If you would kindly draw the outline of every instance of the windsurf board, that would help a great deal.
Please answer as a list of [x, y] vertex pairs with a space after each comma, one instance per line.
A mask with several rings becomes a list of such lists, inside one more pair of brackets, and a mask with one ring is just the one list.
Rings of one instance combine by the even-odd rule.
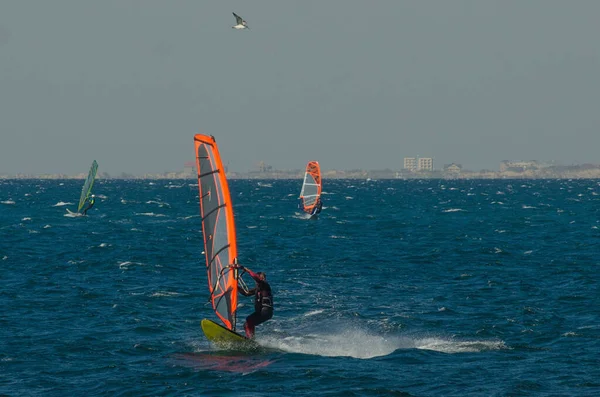
[[207, 339], [221, 347], [248, 350], [257, 349], [260, 345], [255, 341], [228, 329], [208, 319], [203, 319], [201, 322], [201, 326]]

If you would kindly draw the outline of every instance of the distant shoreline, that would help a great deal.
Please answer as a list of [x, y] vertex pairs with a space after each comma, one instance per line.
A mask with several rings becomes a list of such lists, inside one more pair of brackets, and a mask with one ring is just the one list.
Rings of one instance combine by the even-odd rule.
[[[441, 171], [413, 172], [405, 171], [381, 170], [365, 171], [361, 170], [343, 171], [332, 170], [323, 172], [323, 179], [374, 180], [400, 179], [405, 180], [439, 179], [444, 180], [503, 179], [600, 179], [600, 166], [587, 165], [583, 166], [551, 167], [536, 170], [514, 171], [482, 171], [478, 172], [464, 171], [453, 173]], [[303, 179], [304, 171], [289, 171], [249, 172], [245, 173], [235, 172], [228, 172], [227, 177], [231, 180], [288, 180]], [[161, 174], [148, 174], [140, 175], [122, 174], [118, 176], [111, 176], [105, 173], [99, 173], [97, 179], [103, 180], [185, 180], [196, 181], [196, 175], [182, 172], [169, 172]], [[53, 174], [34, 175], [28, 174], [19, 174], [15, 175], [0, 175], [0, 180], [77, 180], [86, 178], [86, 174], [71, 175]]]

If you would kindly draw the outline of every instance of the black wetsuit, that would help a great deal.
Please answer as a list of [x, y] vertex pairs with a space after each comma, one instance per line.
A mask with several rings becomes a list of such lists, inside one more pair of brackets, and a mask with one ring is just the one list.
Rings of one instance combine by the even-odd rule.
[[320, 213], [322, 209], [322, 204], [321, 200], [318, 200], [317, 204], [315, 206], [311, 215], [316, 215]]
[[241, 293], [246, 296], [255, 296], [255, 312], [248, 316], [244, 325], [245, 332], [247, 337], [252, 338], [254, 335], [255, 326], [260, 324], [272, 318], [273, 314], [273, 300], [270, 286], [268, 282], [261, 280], [257, 274], [246, 268], [247, 273], [256, 281], [256, 287], [246, 292], [240, 289]]
[[92, 197], [89, 201], [89, 202], [88, 206], [84, 209], [83, 214], [84, 215], [86, 215], [87, 211], [93, 207], [95, 203], [95, 199], [93, 198]]

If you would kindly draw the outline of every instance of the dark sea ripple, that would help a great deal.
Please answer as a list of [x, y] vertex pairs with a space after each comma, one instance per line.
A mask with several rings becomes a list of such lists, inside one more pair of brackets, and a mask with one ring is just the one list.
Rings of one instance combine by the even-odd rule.
[[[600, 182], [595, 180], [507, 180], [497, 181], [387, 180], [383, 181], [325, 180], [324, 210], [319, 220], [308, 220], [295, 209], [301, 181], [231, 181], [241, 263], [257, 271], [265, 270], [275, 293], [275, 318], [257, 328], [257, 339], [264, 349], [254, 353], [219, 350], [209, 344], [198, 325], [202, 318], [214, 318], [208, 299], [199, 213], [198, 191], [194, 181], [98, 181], [94, 190], [99, 199], [87, 217], [66, 217], [66, 208], [75, 209], [82, 181], [0, 180], [0, 394], [15, 396], [435, 396], [598, 396], [600, 391]], [[251, 298], [242, 298], [240, 323], [252, 309]]]

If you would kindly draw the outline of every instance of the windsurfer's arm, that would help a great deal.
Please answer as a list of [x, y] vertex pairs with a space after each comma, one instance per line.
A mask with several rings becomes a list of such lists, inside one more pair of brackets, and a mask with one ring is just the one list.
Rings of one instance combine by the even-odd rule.
[[249, 269], [247, 268], [243, 269], [257, 282], [261, 281], [257, 273], [255, 273]]
[[237, 264], [233, 265], [228, 266], [231, 268], [236, 268], [242, 270], [246, 272], [257, 282], [261, 281], [261, 280], [257, 273], [256, 273], [249, 269]]
[[255, 295], [256, 291], [256, 288], [251, 289], [247, 291], [246, 291], [242, 288], [238, 288], [238, 290], [242, 295], [247, 296], [251, 296]]
[[258, 276], [259, 275], [255, 273], [251, 270], [241, 265], [237, 264], [233, 264], [228, 266], [231, 268], [236, 268], [244, 271], [248, 273], [254, 280], [258, 281], [260, 280]]

